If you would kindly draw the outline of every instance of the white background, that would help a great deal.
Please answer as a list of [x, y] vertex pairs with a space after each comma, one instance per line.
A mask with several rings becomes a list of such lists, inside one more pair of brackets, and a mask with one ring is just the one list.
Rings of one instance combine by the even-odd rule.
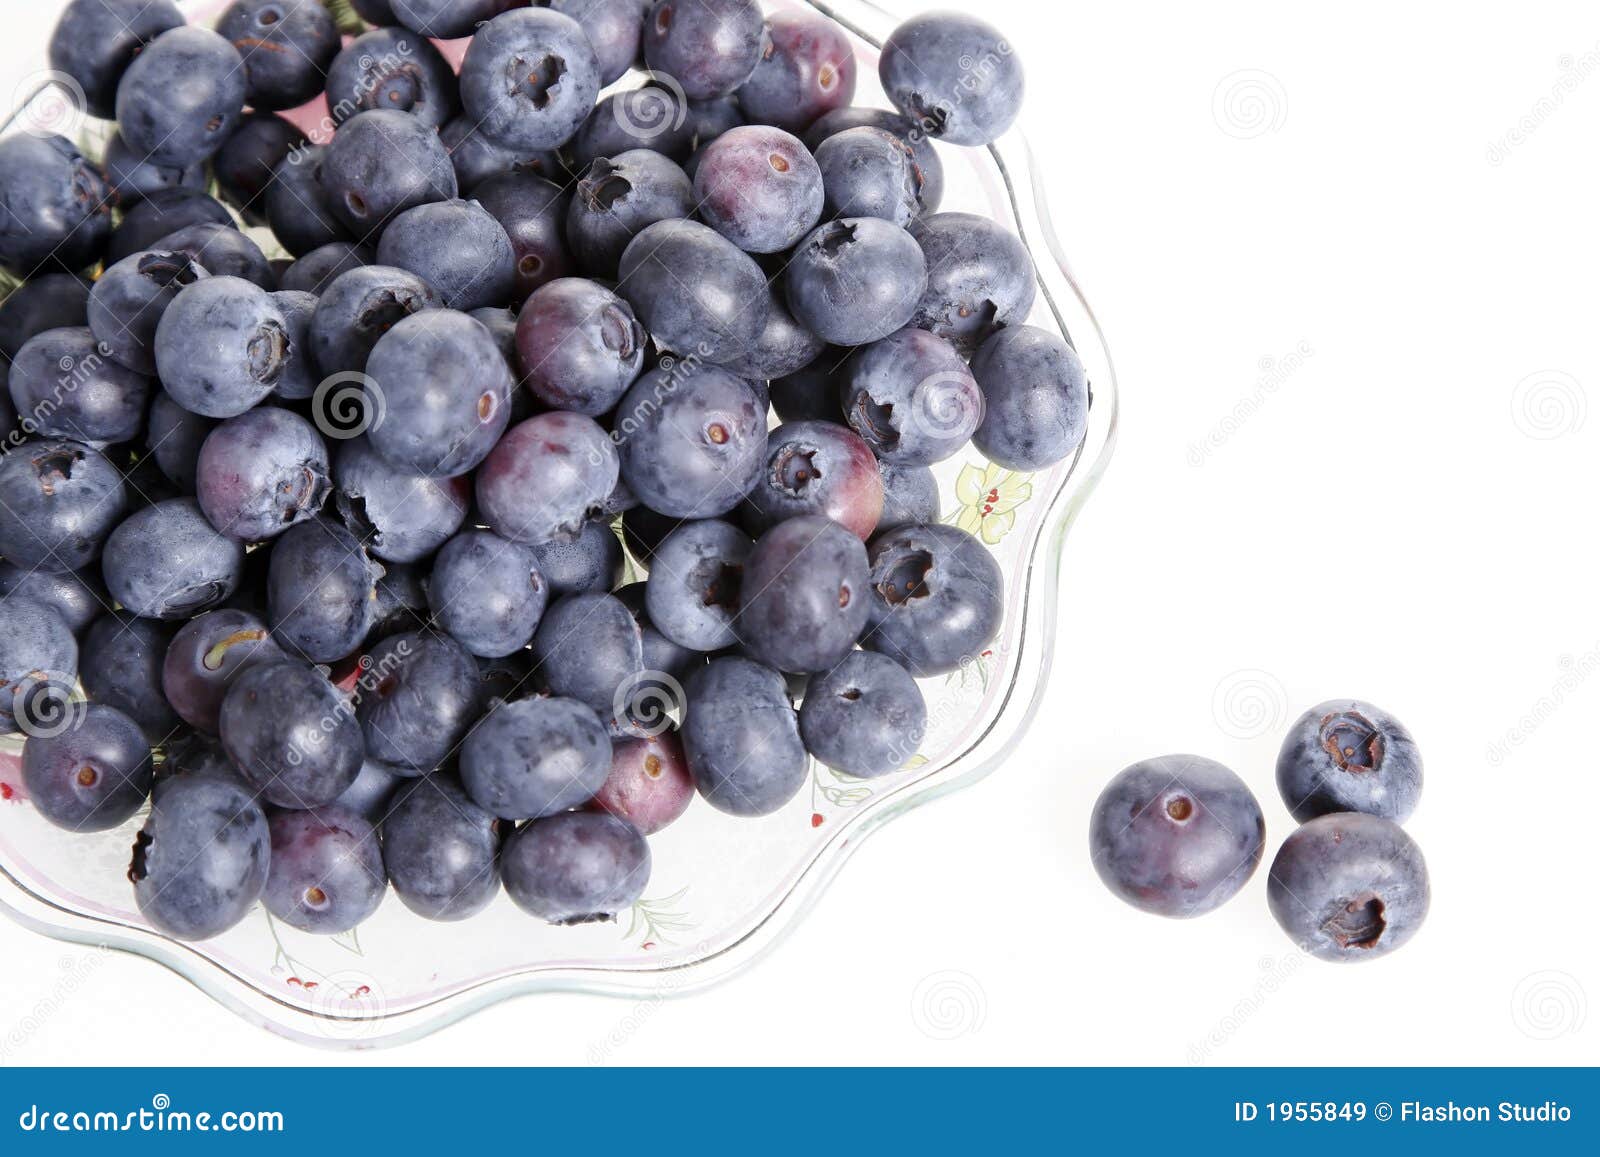
[[[986, 0], [982, 11], [1008, 32], [1030, 70], [1029, 132], [1051, 180], [1065, 247], [1105, 326], [1121, 373], [1124, 428], [1109, 474], [1067, 543], [1056, 671], [1035, 731], [1001, 772], [876, 834], [793, 938], [752, 971], [704, 995], [642, 1006], [596, 998], [545, 995], [506, 1003], [416, 1045], [349, 1058], [306, 1051], [246, 1025], [155, 964], [118, 954], [95, 960], [71, 997], [34, 1016], [82, 952], [0, 922], [0, 1033], [29, 1024], [9, 1063], [582, 1063], [625, 1022], [612, 1063], [1570, 1063], [1600, 1056], [1600, 943], [1595, 913], [1600, 754], [1600, 551], [1600, 415], [1586, 412], [1599, 383], [1600, 14], [1592, 3], [1485, 4], [1059, 3]], [[1371, 698], [1406, 721], [1425, 752], [1428, 785], [1411, 829], [1429, 856], [1435, 899], [1429, 923], [1407, 949], [1372, 965], [1340, 967], [1300, 959], [1266, 912], [1264, 871], [1228, 906], [1199, 922], [1166, 922], [1125, 908], [1100, 886], [1086, 856], [1087, 813], [1105, 779], [1137, 758], [1187, 749], [1225, 761], [1254, 786], [1268, 814], [1270, 856], [1292, 825], [1273, 788], [1272, 759], [1290, 717], [1335, 695]], [[0, 76], [17, 77], [40, 49], [58, 3], [6, 4]]]

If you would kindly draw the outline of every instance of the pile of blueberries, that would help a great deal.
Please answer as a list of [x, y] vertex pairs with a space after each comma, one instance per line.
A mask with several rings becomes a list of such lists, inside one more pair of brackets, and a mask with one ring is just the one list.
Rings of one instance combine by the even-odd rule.
[[[800, 791], [812, 758], [858, 778], [893, 772], [917, 752], [928, 714], [916, 680], [955, 670], [1000, 630], [1002, 575], [983, 543], [941, 520], [931, 467], [969, 444], [1012, 470], [1047, 468], [1082, 444], [1090, 399], [1083, 365], [1060, 336], [1027, 325], [1037, 277], [1022, 243], [986, 217], [938, 210], [944, 182], [936, 142], [981, 147], [1005, 132], [1022, 102], [1022, 67], [1006, 40], [974, 17], [942, 12], [904, 22], [884, 45], [878, 72], [894, 110], [853, 106], [857, 61], [841, 28], [807, 9], [764, 14], [754, 0], [355, 0], [351, 28], [318, 0], [235, 0], [211, 29], [190, 25], [168, 0], [71, 0], [50, 42], [51, 63], [91, 116], [117, 121], [102, 160], [45, 131], [0, 138], [0, 265], [21, 282], [0, 307], [10, 400], [0, 478], [0, 722], [26, 734], [22, 782], [41, 815], [73, 832], [113, 829], [150, 806], [128, 870], [140, 911], [170, 936], [206, 939], [236, 924], [257, 900], [294, 927], [335, 934], [370, 916], [391, 884], [406, 906], [432, 920], [470, 917], [499, 893], [552, 924], [608, 918], [637, 900], [651, 871], [647, 836], [679, 817], [695, 795], [734, 817], [772, 814]], [[619, 532], [649, 579], [625, 585]]]
[[[1422, 760], [1412, 736], [1397, 719], [1367, 702], [1335, 699], [1310, 708], [1294, 722], [1281, 748], [1275, 773], [1282, 800], [1300, 826], [1282, 845], [1269, 871], [1268, 900], [1274, 918], [1304, 952], [1324, 961], [1362, 961], [1382, 956], [1408, 942], [1424, 921], [1431, 901], [1428, 875], [1421, 849], [1401, 827], [1418, 804], [1422, 783]], [[1265, 823], [1260, 805], [1241, 778], [1220, 763], [1195, 755], [1170, 755], [1137, 763], [1118, 774], [1099, 797], [1090, 822], [1091, 860], [1108, 889], [1133, 906], [1160, 915], [1185, 918], [1209, 913], [1240, 891], [1257, 868], [1264, 851]]]

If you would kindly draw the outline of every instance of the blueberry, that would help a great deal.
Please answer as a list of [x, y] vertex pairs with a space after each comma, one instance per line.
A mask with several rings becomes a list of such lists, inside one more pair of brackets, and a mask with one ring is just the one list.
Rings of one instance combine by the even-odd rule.
[[642, 86], [603, 96], [585, 119], [567, 148], [577, 165], [585, 169], [598, 159], [612, 157], [634, 150], [648, 150], [661, 155], [680, 165], [691, 155], [695, 142], [695, 127], [690, 118], [690, 102], [677, 90], [664, 83], [647, 83]]
[[447, 40], [471, 36], [477, 25], [489, 20], [508, 6], [507, 0], [401, 0], [391, 6], [396, 20], [402, 26], [431, 39]]
[[221, 196], [252, 221], [260, 223], [266, 220], [266, 193], [279, 166], [293, 153], [308, 146], [308, 141], [298, 126], [271, 112], [253, 111], [247, 114], [213, 159], [212, 168]]
[[547, 687], [556, 694], [582, 701], [604, 720], [622, 722], [645, 673], [641, 630], [626, 606], [613, 595], [596, 593], [574, 595], [555, 601], [544, 614], [532, 643], [534, 659]]
[[499, 705], [474, 726], [462, 746], [460, 763], [463, 785], [477, 804], [501, 818], [523, 820], [556, 814], [589, 801], [604, 783], [610, 770], [611, 744], [596, 712], [574, 698], [537, 697]]
[[350, 6], [357, 15], [368, 24], [380, 27], [395, 26], [400, 22], [393, 8], [393, 0], [350, 0]]
[[1360, 812], [1403, 824], [1416, 808], [1422, 785], [1422, 759], [1410, 734], [1397, 719], [1368, 702], [1347, 699], [1323, 702], [1303, 713], [1290, 728], [1277, 759], [1277, 783], [1286, 807], [1298, 822], [1335, 812]]
[[165, 238], [195, 225], [215, 225], [234, 228], [233, 219], [227, 208], [204, 192], [187, 187], [155, 190], [128, 209], [111, 237], [105, 256], [106, 265], [112, 265], [135, 253], [154, 248], [175, 248], [170, 245], [157, 245]]
[[70, 0], [56, 24], [49, 43], [49, 67], [72, 78], [84, 92], [85, 111], [99, 119], [113, 118], [118, 83], [136, 55], [165, 32], [185, 25], [183, 13], [170, 0]]
[[841, 345], [861, 345], [887, 336], [911, 322], [928, 281], [928, 266], [916, 241], [903, 229], [878, 218], [863, 217], [834, 220], [819, 226], [798, 245], [784, 275], [788, 303], [798, 322], [828, 342]]
[[916, 120], [931, 137], [959, 145], [974, 146], [991, 144], [1009, 128], [1020, 110], [1024, 86], [1022, 65], [1011, 44], [991, 25], [965, 13], [942, 11], [918, 15], [901, 23], [884, 42], [879, 61], [879, 76], [885, 93], [899, 110]]
[[602, 86], [611, 84], [628, 72], [640, 55], [642, 26], [644, 21], [644, 5], [638, 0], [540, 0], [538, 5], [569, 16], [580, 25], [595, 52]]
[[98, 260], [112, 232], [112, 191], [96, 167], [70, 142], [59, 136], [35, 136], [23, 133], [0, 138], [0, 265], [23, 278], [58, 270], [76, 271]]
[[77, 676], [78, 646], [68, 625], [54, 609], [32, 598], [16, 593], [0, 598], [0, 725], [7, 731], [34, 730], [36, 725], [54, 729], [72, 708], [67, 701]]
[[100, 616], [83, 636], [80, 677], [89, 700], [118, 710], [138, 724], [148, 743], [160, 743], [178, 727], [179, 718], [166, 699], [161, 681], [164, 657], [174, 633], [172, 625], [118, 611]]
[[151, 405], [146, 427], [146, 445], [162, 473], [183, 492], [193, 493], [196, 487], [198, 458], [205, 439], [219, 422], [184, 410], [163, 391], [158, 391]]
[[620, 292], [626, 297], [659, 345], [674, 352], [717, 363], [735, 357], [758, 340], [765, 322], [766, 280], [755, 261], [713, 230], [696, 222], [670, 219], [648, 226], [628, 245], [619, 263]]
[[851, 350], [826, 346], [809, 364], [770, 382], [770, 401], [780, 420], [786, 422], [816, 420], [845, 424], [841, 401], [845, 374]]
[[369, 265], [350, 270], [336, 278], [322, 294], [310, 325], [309, 338], [313, 361], [324, 374], [362, 373], [376, 344], [401, 321], [422, 311], [442, 309], [442, 301], [436, 291], [413, 273], [385, 266]]
[[320, 0], [235, 0], [217, 20], [217, 32], [231, 42], [243, 60], [250, 106], [259, 110], [293, 109], [319, 95], [325, 86], [327, 69], [341, 48], [341, 38], [333, 17]]
[[341, 274], [375, 263], [375, 252], [350, 242], [337, 241], [328, 243], [310, 251], [291, 264], [280, 278], [280, 290], [285, 293], [305, 293], [320, 296]]
[[[738, 100], [733, 94], [698, 100], [689, 100], [687, 104], [686, 125], [691, 132], [690, 142], [697, 148], [702, 148], [727, 130], [747, 122]], [[655, 87], [666, 88], [665, 82], [657, 80]]]
[[271, 845], [270, 865], [261, 900], [269, 912], [292, 926], [313, 933], [329, 935], [350, 931], [374, 913], [380, 905], [388, 886], [378, 836], [371, 823], [357, 813], [332, 805], [308, 811], [274, 811], [268, 820]]
[[[679, 677], [705, 658], [701, 652], [674, 643], [653, 626], [647, 610], [647, 582], [639, 581], [620, 587], [613, 593], [629, 610], [640, 630], [644, 671]], [[629, 720], [643, 726], [626, 728], [630, 732], [639, 731], [646, 735], [659, 731], [660, 715], [647, 701], [652, 691], [647, 683], [638, 688], [630, 715], [640, 717]], [[643, 715], [657, 714], [653, 722]]]
[[104, 611], [111, 606], [96, 567], [74, 572], [54, 572], [32, 568], [25, 569], [8, 562], [0, 562], [0, 598], [18, 596], [36, 601], [56, 611], [74, 634], [79, 636]]
[[746, 526], [758, 534], [785, 520], [805, 515], [820, 515], [838, 523], [865, 541], [878, 526], [883, 506], [883, 486], [877, 462], [869, 445], [847, 427], [824, 421], [800, 421], [780, 426], [769, 433], [767, 463], [745, 506]]
[[80, 443], [54, 440], [28, 443], [0, 457], [0, 555], [18, 566], [60, 572], [80, 570], [99, 557], [103, 543], [122, 519], [127, 507], [127, 492], [121, 475], [104, 455]]
[[0, 368], [14, 359], [22, 347], [31, 339], [49, 330], [86, 325], [87, 303], [92, 283], [77, 274], [53, 273], [22, 283], [0, 302]]
[[222, 702], [219, 717], [219, 738], [232, 761], [268, 802], [287, 808], [306, 809], [333, 802], [355, 781], [364, 757], [362, 732], [341, 692], [313, 667], [298, 662], [284, 661], [251, 665], [237, 676]]
[[536, 820], [518, 829], [508, 840], [501, 860], [507, 893], [521, 909], [554, 925], [572, 925], [612, 919], [637, 901], [649, 879], [652, 861], [646, 839], [634, 826], [612, 815], [593, 812], [573, 812]]
[[618, 408], [615, 430], [623, 477], [632, 491], [657, 512], [677, 518], [712, 518], [732, 510], [755, 484], [763, 464], [767, 443], [765, 408], [748, 382], [718, 368], [686, 362], [647, 373], [632, 387]]
[[534, 417], [509, 430], [489, 455], [475, 481], [480, 512], [491, 529], [514, 542], [532, 545], [574, 538], [615, 487], [618, 477], [618, 452], [608, 436], [592, 419], [571, 412], [555, 411]]
[[267, 580], [268, 619], [280, 644], [314, 662], [333, 663], [353, 653], [366, 636], [374, 606], [376, 585], [382, 569], [368, 558], [359, 541], [341, 526], [320, 518], [298, 524], [278, 538], [271, 551]]
[[857, 88], [855, 52], [843, 27], [829, 18], [802, 11], [779, 11], [767, 17], [762, 52], [754, 70], [737, 92], [747, 117], [798, 134], [824, 114], [849, 104]]
[[363, 765], [356, 779], [331, 807], [341, 808], [352, 812], [373, 824], [378, 824], [389, 814], [395, 798], [407, 777], [397, 775], [383, 765], [368, 759]]
[[460, 104], [457, 80], [453, 69], [436, 47], [426, 39], [406, 30], [383, 28], [362, 34], [346, 44], [328, 68], [326, 94], [333, 124], [341, 125], [367, 111], [386, 110], [409, 115], [437, 130], [455, 116]]
[[107, 142], [102, 160], [105, 179], [114, 193], [117, 201], [125, 209], [151, 193], [179, 188], [204, 191], [208, 180], [206, 163], [202, 161], [185, 167], [160, 165], [149, 160], [145, 154], [127, 143], [121, 134], [113, 134]]
[[429, 613], [425, 583], [426, 575], [417, 566], [390, 563], [386, 565], [376, 587], [369, 631], [367, 637], [369, 644], [397, 633], [425, 629], [429, 626]]
[[922, 694], [911, 674], [888, 657], [871, 651], [852, 651], [831, 671], [810, 680], [800, 712], [800, 733], [808, 751], [825, 764], [849, 775], [868, 779], [898, 770], [917, 752], [926, 732], [927, 713]]
[[595, 417], [613, 410], [643, 369], [647, 338], [628, 303], [599, 283], [577, 278], [561, 278], [539, 287], [525, 302], [517, 321], [517, 350], [527, 386], [544, 405]]
[[473, 189], [472, 196], [501, 223], [511, 242], [516, 261], [516, 279], [515, 300], [521, 301], [543, 284], [576, 272], [576, 265], [569, 253], [564, 233], [568, 198], [562, 187], [531, 173], [515, 172], [489, 178]]
[[626, 548], [636, 558], [648, 564], [666, 537], [681, 525], [682, 519], [661, 514], [647, 506], [639, 504], [623, 513], [622, 528]]
[[137, 512], [121, 523], [106, 541], [102, 568], [108, 590], [126, 609], [145, 617], [165, 619], [188, 618], [225, 601], [238, 587], [244, 567], [244, 545], [215, 531], [194, 499], [167, 500]]
[[334, 467], [336, 507], [347, 528], [360, 539], [372, 555], [387, 562], [412, 563], [428, 557], [455, 534], [465, 520], [471, 501], [470, 483], [464, 478], [432, 478], [395, 466], [376, 452], [365, 438], [353, 438], [339, 444]]
[[589, 274], [606, 277], [616, 277], [619, 260], [631, 241], [647, 227], [659, 221], [685, 219], [695, 211], [696, 199], [689, 179], [677, 165], [661, 154], [643, 149], [634, 149], [609, 158], [596, 158], [579, 181], [568, 209], [566, 226], [569, 249]]
[[830, 217], [878, 217], [904, 227], [923, 211], [923, 179], [912, 149], [902, 139], [883, 129], [864, 126], [845, 130], [827, 138], [817, 147], [816, 156], [825, 191], [824, 214]]
[[851, 106], [825, 113], [806, 131], [803, 140], [816, 153], [823, 142], [834, 134], [858, 127], [872, 127], [890, 132], [911, 149], [920, 185], [921, 212], [928, 213], [936, 211], [942, 200], [945, 181], [942, 163], [929, 135], [914, 121], [898, 113], [882, 109]]
[[924, 255], [929, 273], [926, 290], [917, 304], [912, 324], [949, 340], [961, 353], [970, 354], [998, 328], [1024, 322], [1032, 309], [1035, 295], [1035, 275], [1032, 259], [1020, 239], [992, 219], [969, 213], [951, 212], [922, 217], [912, 224], [911, 231]]
[[363, 241], [408, 209], [424, 204], [455, 199], [458, 191], [455, 173], [448, 153], [435, 128], [414, 116], [386, 108], [358, 114], [341, 125], [321, 159], [321, 185], [332, 213]]
[[827, 348], [826, 343], [797, 322], [788, 307], [777, 282], [768, 285], [768, 299], [765, 323], [754, 344], [726, 362], [726, 368], [741, 376], [763, 382], [798, 372], [816, 360]]
[[798, 793], [808, 775], [808, 758], [799, 735], [798, 722], [781, 673], [743, 657], [718, 658], [694, 674], [686, 684], [687, 713], [682, 735], [686, 756], [699, 793], [716, 809], [736, 816], [760, 816], [777, 811]]
[[753, 0], [699, 0], [690, 4], [675, 0], [654, 0], [646, 14], [643, 38], [646, 65], [674, 78], [690, 99], [704, 99], [733, 92], [749, 78], [756, 67], [762, 48], [764, 27], [760, 6]]
[[1114, 777], [1098, 798], [1091, 817], [1090, 846], [1094, 867], [1109, 890], [1128, 903], [1149, 913], [1188, 919], [1210, 912], [1238, 893], [1255, 871], [1264, 851], [1265, 825], [1260, 807], [1244, 781], [1223, 765], [1196, 755], [1168, 755], [1133, 764]]
[[887, 531], [873, 541], [869, 557], [872, 593], [864, 646], [888, 655], [919, 677], [948, 673], [977, 658], [999, 632], [1003, 617], [1004, 576], [992, 555], [978, 540], [954, 526], [906, 524]]
[[543, 613], [549, 596], [549, 585], [542, 575], [532, 549], [508, 541], [486, 531], [468, 530], [447, 542], [435, 559], [427, 593], [435, 622], [473, 655], [497, 658], [513, 654], [528, 645]]
[[1010, 469], [1028, 471], [1043, 469], [1067, 458], [1081, 445], [1086, 432], [1090, 399], [1086, 372], [1075, 351], [1053, 332], [1024, 324], [999, 331], [985, 341], [972, 361], [972, 371], [984, 393], [985, 416], [973, 439], [978, 449], [993, 461]]
[[368, 434], [372, 447], [395, 466], [433, 477], [453, 477], [467, 472], [483, 461], [509, 424], [512, 377], [493, 337], [481, 323], [461, 312], [429, 311], [399, 320], [374, 346], [366, 364], [367, 388], [375, 419]]
[[897, 466], [879, 461], [879, 472], [883, 490], [883, 510], [874, 533], [910, 523], [934, 523], [940, 520], [940, 500], [937, 482], [930, 468], [918, 466]]
[[301, 400], [313, 397], [322, 378], [312, 356], [310, 329], [320, 299], [313, 293], [282, 289], [269, 295], [285, 319], [288, 344], [285, 365], [274, 388], [275, 397], [287, 400]]
[[48, 330], [32, 338], [18, 351], [9, 372], [10, 395], [18, 413], [30, 430], [49, 438], [62, 438], [99, 446], [133, 440], [144, 427], [144, 413], [153, 384], [149, 378], [103, 356], [92, 332], [87, 326]]
[[271, 295], [256, 285], [237, 277], [210, 277], [188, 284], [167, 307], [157, 328], [154, 346], [157, 370], [168, 394], [185, 408], [208, 417], [226, 418], [240, 415], [268, 397], [281, 376], [289, 353], [286, 320]]
[[214, 277], [234, 277], [246, 280], [269, 292], [277, 288], [276, 275], [269, 260], [255, 242], [231, 224], [199, 223], [174, 232], [158, 239], [150, 248], [161, 251], [185, 253]]
[[540, 543], [532, 548], [540, 571], [546, 578], [552, 596], [591, 592], [609, 593], [619, 580], [623, 566], [622, 546], [608, 521], [597, 517], [585, 523], [575, 540]]
[[237, 126], [247, 98], [246, 71], [239, 53], [225, 38], [205, 28], [189, 25], [165, 32], [150, 44], [127, 67], [117, 89], [116, 116], [121, 134], [129, 146], [157, 165], [183, 168], [206, 160], [218, 150]]
[[385, 228], [377, 248], [378, 263], [412, 271], [438, 290], [447, 308], [464, 311], [507, 303], [515, 292], [516, 260], [509, 237], [497, 220], [478, 203], [456, 200], [418, 206], [399, 215]]
[[735, 623], [744, 573], [754, 543], [738, 528], [716, 519], [685, 523], [666, 537], [650, 560], [650, 572], [645, 595], [650, 622], [673, 642], [696, 651], [710, 652], [727, 648], [738, 642]]
[[256, 542], [277, 536], [295, 524], [319, 513], [330, 491], [329, 462], [326, 445], [311, 424], [288, 410], [263, 407], [224, 421], [207, 436], [197, 462], [197, 500], [215, 529], [242, 542]]
[[409, 632], [388, 637], [369, 651], [370, 665], [363, 674], [356, 711], [368, 755], [403, 775], [422, 775], [432, 772], [450, 756], [479, 713], [479, 675], [476, 662], [457, 642], [430, 632]]
[[601, 85], [598, 60], [581, 26], [569, 17], [551, 10], [521, 9], [503, 13], [478, 29], [463, 59], [460, 72], [461, 99], [466, 111], [486, 136], [507, 148], [526, 150], [557, 148], [573, 136], [594, 105]]
[[[292, 255], [303, 257], [331, 244], [349, 243], [349, 233], [321, 178], [329, 151], [327, 146], [313, 145], [293, 150], [276, 166], [263, 198], [264, 213], [278, 243]], [[370, 232], [365, 228], [360, 231], [364, 237]]]
[[131, 255], [109, 268], [95, 283], [87, 303], [87, 322], [107, 356], [134, 371], [151, 375], [156, 372], [155, 343], [160, 320], [181, 291], [210, 277], [209, 273], [186, 253], [171, 251], [147, 251]]
[[525, 173], [546, 178], [555, 178], [564, 171], [560, 155], [551, 150], [519, 150], [504, 148], [484, 135], [470, 118], [462, 116], [453, 120], [440, 129], [440, 136], [450, 155], [461, 194], [468, 197], [479, 184], [493, 177], [511, 173]]
[[150, 745], [134, 721], [112, 707], [92, 703], [62, 732], [49, 731], [30, 736], [23, 745], [21, 764], [23, 783], [34, 806], [49, 822], [73, 832], [110, 831], [134, 815], [144, 803], [152, 780]]
[[257, 664], [282, 661], [287, 657], [272, 638], [265, 622], [246, 611], [223, 608], [198, 616], [179, 629], [168, 648], [162, 666], [161, 689], [168, 704], [189, 725], [208, 734], [218, 734], [220, 707], [228, 689], [243, 670]]
[[764, 663], [784, 671], [813, 672], [831, 669], [853, 647], [867, 623], [869, 608], [867, 554], [861, 540], [845, 528], [822, 516], [808, 515], [784, 521], [761, 535], [745, 564], [735, 629], [749, 652]]
[[681, 817], [694, 797], [695, 787], [680, 740], [673, 729], [657, 735], [622, 739], [613, 743], [610, 772], [594, 800], [596, 806], [629, 823], [647, 836], [659, 831]]
[[496, 818], [476, 805], [456, 783], [443, 777], [430, 776], [402, 786], [394, 806], [381, 825], [384, 865], [396, 892], [407, 908], [428, 919], [449, 921], [462, 920], [485, 908], [499, 890], [499, 825]]
[[1426, 863], [1418, 846], [1394, 821], [1359, 813], [1331, 813], [1305, 823], [1286, 840], [1272, 863], [1268, 880], [1268, 901], [1275, 919], [1302, 949], [1320, 960], [1359, 961], [1383, 956], [1405, 944], [1425, 921], [1431, 899]]
[[236, 780], [220, 774], [190, 772], [163, 780], [153, 792], [151, 811], [135, 842], [128, 874], [140, 912], [156, 929], [182, 940], [203, 940], [215, 937], [241, 921], [260, 896], [267, 877], [271, 852], [267, 818], [249, 790]]
[[748, 125], [731, 128], [707, 145], [696, 168], [693, 197], [704, 220], [741, 249], [758, 253], [775, 253], [790, 248], [813, 228], [821, 216], [824, 201], [822, 175], [814, 158], [799, 140], [783, 130], [763, 125]]
[[857, 351], [848, 366], [842, 401], [847, 421], [881, 459], [899, 465], [927, 465], [949, 458], [965, 447], [985, 415], [984, 398], [965, 361], [949, 342], [927, 331], [913, 328], [896, 332]]

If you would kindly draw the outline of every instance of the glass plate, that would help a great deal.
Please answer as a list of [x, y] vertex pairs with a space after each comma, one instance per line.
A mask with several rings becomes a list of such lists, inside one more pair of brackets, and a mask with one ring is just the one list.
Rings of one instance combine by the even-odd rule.
[[[53, 937], [132, 951], [166, 965], [245, 1018], [292, 1039], [329, 1046], [371, 1046], [413, 1039], [506, 997], [555, 989], [654, 998], [699, 989], [750, 965], [792, 929], [867, 835], [914, 806], [974, 782], [999, 767], [1028, 726], [1041, 700], [1054, 644], [1059, 563], [1066, 532], [1105, 467], [1115, 438], [1117, 402], [1111, 356], [1053, 229], [1040, 176], [1020, 130], [985, 151], [940, 147], [949, 183], [942, 208], [985, 213], [1019, 233], [1034, 255], [1041, 290], [1031, 322], [1066, 334], [1087, 367], [1093, 395], [1087, 439], [1076, 457], [1048, 471], [1024, 475], [988, 464], [972, 449], [937, 468], [945, 519], [984, 538], [1002, 565], [1007, 607], [1003, 629], [990, 650], [951, 676], [924, 681], [930, 725], [924, 746], [906, 769], [875, 781], [851, 780], [814, 764], [808, 786], [781, 812], [759, 819], [734, 819], [698, 802], [680, 821], [652, 839], [654, 874], [643, 900], [615, 922], [564, 928], [544, 926], [518, 911], [504, 895], [464, 925], [430, 924], [391, 898], [357, 933], [331, 939], [304, 934], [273, 920], [260, 908], [223, 936], [200, 944], [177, 943], [152, 930], [139, 916], [124, 874], [140, 816], [114, 832], [72, 838], [47, 825], [22, 798], [14, 739], [0, 752], [0, 905], [19, 922]], [[69, 96], [43, 71], [17, 81], [12, 121], [48, 126], [98, 147], [108, 128], [99, 121], [75, 121]], [[876, 46], [897, 20], [865, 0], [810, 4], [848, 29], [861, 55], [856, 103], [887, 106], [876, 83]], [[214, 0], [192, 0], [183, 6], [198, 20], [222, 7]]]

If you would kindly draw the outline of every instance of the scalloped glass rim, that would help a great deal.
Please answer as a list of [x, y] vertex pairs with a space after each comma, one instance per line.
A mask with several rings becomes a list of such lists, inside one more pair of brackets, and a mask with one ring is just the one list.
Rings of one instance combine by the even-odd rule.
[[[0, 831], [0, 907], [21, 924], [61, 940], [129, 951], [163, 964], [239, 1015], [275, 1033], [312, 1045], [368, 1048], [412, 1040], [509, 996], [546, 991], [571, 991], [650, 999], [693, 992], [740, 971], [772, 949], [812, 906], [864, 837], [913, 807], [973, 783], [996, 769], [1015, 746], [1037, 711], [1048, 676], [1055, 634], [1059, 570], [1065, 535], [1107, 465], [1117, 430], [1117, 390], [1111, 357], [1091, 308], [1076, 282], [1052, 225], [1042, 181], [1021, 130], [1014, 129], [988, 150], [944, 150], [947, 168], [959, 158], [971, 162], [994, 216], [1015, 230], [1034, 255], [1041, 293], [1031, 323], [1055, 327], [1074, 345], [1088, 369], [1093, 399], [1087, 438], [1073, 460], [1033, 477], [1035, 512], [1014, 532], [1025, 537], [1006, 587], [1022, 596], [997, 647], [1000, 669], [984, 678], [991, 709], [957, 751], [904, 773], [817, 836], [763, 907], [684, 952], [602, 964], [535, 960], [487, 972], [404, 1002], [404, 1007], [366, 1007], [312, 996], [259, 983], [228, 958], [200, 945], [175, 942], [130, 919], [75, 903], [70, 895], [52, 895], [43, 878], [15, 860]], [[808, 0], [806, 4], [848, 29], [867, 63], [898, 18], [866, 0]], [[187, 0], [179, 5], [192, 15], [216, 9], [216, 0]], [[10, 119], [39, 94], [30, 93], [17, 102]]]

